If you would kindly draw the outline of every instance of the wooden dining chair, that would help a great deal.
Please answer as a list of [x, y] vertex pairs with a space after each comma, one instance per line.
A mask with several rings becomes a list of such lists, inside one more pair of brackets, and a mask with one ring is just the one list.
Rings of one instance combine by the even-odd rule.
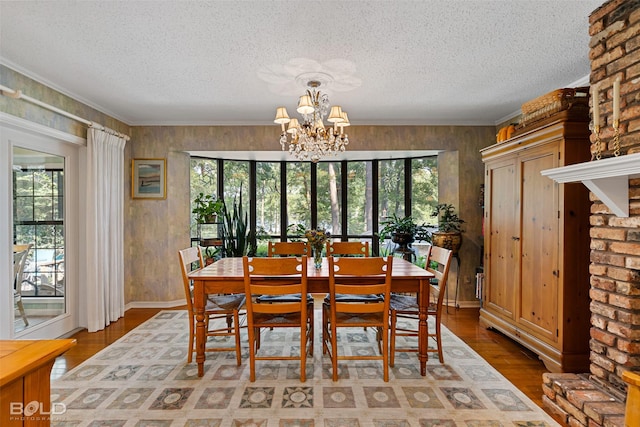
[[[382, 360], [384, 381], [388, 382], [388, 353], [389, 303], [393, 260], [391, 256], [385, 258], [379, 257], [352, 258], [348, 257], [335, 258], [332, 255], [329, 259], [329, 303], [323, 303], [323, 351], [329, 354], [332, 364], [333, 381], [338, 381], [338, 360], [351, 360], [355, 359], [372, 360]], [[379, 329], [382, 344], [380, 355], [355, 355], [338, 354], [337, 335], [338, 328], [352, 328], [354, 327], [370, 327]], [[337, 299], [336, 295], [354, 296], [367, 295], [371, 294], [382, 295], [381, 299], [376, 302], [358, 301], [356, 297], [353, 301]]]
[[[306, 242], [276, 242], [268, 241], [268, 257], [295, 257], [310, 256], [311, 252], [310, 245]], [[286, 295], [264, 295], [259, 298], [260, 302], [296, 302], [301, 298], [301, 294], [288, 294]], [[313, 296], [307, 293], [307, 303], [313, 306]], [[313, 319], [313, 309], [309, 313], [310, 318]]]
[[[245, 303], [245, 294], [208, 294], [205, 309], [205, 319], [206, 337], [233, 337], [235, 342], [234, 347], [209, 346], [204, 351], [219, 352], [235, 351], [237, 365], [241, 366], [240, 315]], [[192, 271], [191, 267], [194, 263], [198, 263], [198, 269], [204, 265], [202, 253], [200, 247], [191, 247], [179, 251], [179, 256], [189, 319], [189, 342], [188, 363], [192, 362], [192, 355], [196, 350], [194, 343], [196, 322], [193, 298], [193, 286], [187, 275]]]
[[343, 242], [339, 241], [331, 242], [330, 241], [326, 243], [326, 252], [327, 256], [361, 256], [368, 257], [370, 256], [369, 249], [369, 242], [366, 241], [362, 242]]
[[[427, 315], [434, 318], [434, 330], [428, 331], [428, 337], [436, 341], [436, 348], [428, 348], [427, 352], [437, 352], [440, 363], [444, 363], [441, 338], [441, 323], [442, 309], [453, 251], [440, 247], [432, 246], [425, 268], [435, 275], [430, 284], [430, 300], [427, 311]], [[396, 337], [400, 336], [407, 337], [418, 337], [418, 330], [407, 326], [398, 326], [397, 319], [403, 319], [417, 326], [419, 319], [419, 307], [416, 295], [408, 295], [392, 294], [390, 300], [390, 366], [394, 367], [395, 359], [395, 352], [417, 352], [419, 348], [415, 346], [396, 348]]]
[[[369, 257], [369, 242], [339, 242], [341, 241], [332, 242], [328, 241], [326, 244], [326, 250], [327, 256], [342, 257], [340, 256], [359, 257]], [[342, 302], [379, 302], [381, 299], [379, 295], [372, 294], [366, 295], [347, 295], [337, 294], [336, 299]], [[329, 294], [325, 298], [325, 302], [328, 302]]]
[[18, 308], [25, 325], [26, 327], [29, 323], [22, 299], [22, 289], [23, 275], [25, 266], [29, 251], [33, 244], [19, 244], [17, 245], [13, 245], [13, 269], [14, 287], [13, 292], [14, 302], [14, 306]]
[[270, 257], [278, 256], [283, 257], [287, 257], [294, 256], [298, 257], [303, 256], [310, 256], [311, 252], [310, 248], [307, 242], [276, 242], [268, 241], [268, 249], [267, 256]]
[[[278, 296], [295, 294], [302, 295], [307, 295], [307, 257], [263, 258], [251, 258], [244, 256], [243, 264], [249, 344], [250, 374], [250, 381], [255, 382], [255, 360], [300, 360], [300, 378], [301, 382], [306, 382], [306, 366], [307, 354], [313, 356], [313, 316], [309, 316], [309, 310], [313, 311], [313, 305], [300, 298], [296, 300], [277, 300]], [[274, 329], [281, 328], [298, 328], [300, 332], [299, 354], [278, 355], [260, 354], [260, 331], [264, 328]], [[265, 302], [259, 297], [263, 296], [277, 297]]]

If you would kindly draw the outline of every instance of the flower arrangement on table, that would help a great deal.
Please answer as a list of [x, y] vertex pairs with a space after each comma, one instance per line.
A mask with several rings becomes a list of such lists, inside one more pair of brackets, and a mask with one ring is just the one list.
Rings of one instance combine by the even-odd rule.
[[320, 268], [322, 263], [322, 251], [326, 243], [331, 236], [330, 232], [324, 229], [311, 229], [305, 231], [305, 236], [313, 252], [314, 264], [316, 268]]

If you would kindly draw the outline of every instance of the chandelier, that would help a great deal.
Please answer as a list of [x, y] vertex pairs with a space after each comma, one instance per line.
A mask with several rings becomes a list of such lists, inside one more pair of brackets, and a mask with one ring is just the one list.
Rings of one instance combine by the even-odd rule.
[[[282, 131], [280, 142], [283, 151], [287, 151], [301, 161], [309, 160], [315, 163], [325, 156], [334, 155], [344, 151], [349, 142], [348, 137], [344, 132], [344, 128], [350, 125], [347, 114], [338, 106], [330, 107], [328, 95], [317, 90], [322, 83], [318, 80], [311, 80], [306, 83], [309, 88], [299, 99], [297, 110], [302, 116], [302, 124], [295, 118], [289, 118], [286, 107], [278, 107], [274, 122], [281, 125]], [[329, 112], [328, 122], [333, 124], [326, 128], [323, 121]]]

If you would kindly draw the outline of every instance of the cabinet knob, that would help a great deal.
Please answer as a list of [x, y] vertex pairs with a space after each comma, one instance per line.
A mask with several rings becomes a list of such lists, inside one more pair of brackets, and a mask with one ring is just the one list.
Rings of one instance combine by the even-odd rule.
[[519, 237], [515, 236], [514, 237], [513, 235], [512, 240], [517, 241], [521, 240], [520, 239]]

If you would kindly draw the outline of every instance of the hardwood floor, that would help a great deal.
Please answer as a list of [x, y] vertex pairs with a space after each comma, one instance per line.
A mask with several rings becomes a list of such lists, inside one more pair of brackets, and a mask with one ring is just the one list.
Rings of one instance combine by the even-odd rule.
[[[443, 324], [456, 335], [464, 341], [534, 402], [544, 409], [542, 405], [542, 374], [547, 371], [543, 364], [534, 353], [516, 343], [498, 332], [485, 329], [478, 324], [479, 309], [456, 309], [449, 307], [443, 318]], [[80, 332], [73, 336], [77, 341], [77, 345], [58, 358], [54, 365], [51, 378], [56, 379], [112, 343], [157, 313], [161, 309], [129, 309], [124, 317], [104, 330], [96, 333]]]
[[479, 325], [478, 321], [479, 315], [479, 309], [455, 309], [449, 306], [448, 313], [444, 314], [442, 322], [446, 327], [479, 354], [505, 377], [539, 406], [542, 407], [542, 374], [548, 371], [542, 362], [538, 359], [537, 355], [499, 332], [487, 329]]

